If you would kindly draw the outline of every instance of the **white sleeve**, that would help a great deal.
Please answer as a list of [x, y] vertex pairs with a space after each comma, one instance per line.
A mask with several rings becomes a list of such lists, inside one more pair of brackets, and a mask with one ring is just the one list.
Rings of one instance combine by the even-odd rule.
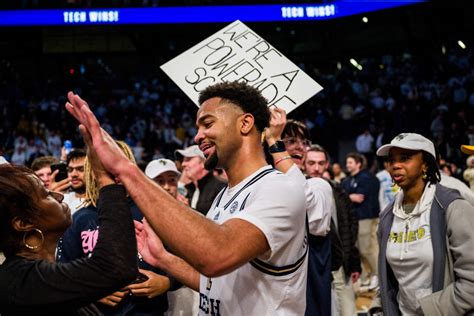
[[324, 179], [318, 178], [312, 178], [307, 180], [307, 184], [314, 196], [315, 203], [308, 208], [309, 230], [312, 235], [322, 236], [326, 236], [330, 229], [331, 216], [336, 216], [336, 211], [335, 202], [331, 186]]
[[461, 181], [453, 177], [445, 175], [444, 173], [441, 173], [441, 179], [440, 184], [446, 186], [446, 187], [458, 190], [462, 197], [472, 205], [470, 206], [474, 206], [474, 192], [465, 184]]
[[322, 236], [326, 236], [330, 229], [330, 222], [332, 210], [331, 209], [331, 204], [334, 204], [334, 210], [335, 208], [335, 204], [332, 192], [332, 189], [326, 181], [320, 178], [313, 178], [307, 180], [299, 168], [295, 164], [285, 173], [295, 181], [302, 184], [304, 187], [306, 199], [306, 208], [308, 216], [309, 226], [309, 232], [313, 235]]
[[303, 187], [292, 181], [285, 175], [281, 175], [273, 178], [271, 182], [266, 182], [265, 185], [260, 185], [250, 196], [243, 211], [231, 218], [239, 218], [250, 222], [263, 232], [270, 247], [271, 252], [268, 258], [272, 257], [276, 253], [283, 248], [295, 238], [295, 230], [300, 228], [304, 230], [306, 217], [305, 212], [305, 197], [303, 191]]

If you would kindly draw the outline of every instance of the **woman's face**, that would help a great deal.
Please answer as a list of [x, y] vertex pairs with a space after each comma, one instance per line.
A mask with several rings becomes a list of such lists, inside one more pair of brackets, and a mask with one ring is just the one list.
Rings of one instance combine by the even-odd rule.
[[45, 188], [46, 187], [39, 180], [35, 185], [36, 191], [33, 198], [41, 212], [37, 218], [36, 227], [40, 229], [44, 232], [64, 232], [71, 224], [71, 211], [66, 203], [62, 203], [64, 196], [60, 193], [50, 191]]
[[388, 158], [389, 172], [394, 182], [405, 191], [418, 185], [424, 186], [423, 174], [423, 170], [427, 170], [427, 167], [422, 158], [422, 152], [393, 147], [395, 148], [390, 149]]

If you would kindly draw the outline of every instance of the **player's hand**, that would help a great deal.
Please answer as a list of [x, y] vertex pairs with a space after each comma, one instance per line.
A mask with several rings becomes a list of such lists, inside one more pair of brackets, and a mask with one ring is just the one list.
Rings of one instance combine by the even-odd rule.
[[79, 128], [85, 140], [89, 138], [93, 148], [95, 149], [96, 155], [100, 160], [104, 168], [114, 176], [120, 178], [120, 173], [128, 169], [128, 167], [133, 165], [133, 164], [120, 149], [113, 139], [106, 131], [102, 129], [96, 117], [90, 109], [87, 103], [77, 95], [70, 91], [67, 96], [69, 101], [66, 104], [66, 108], [70, 114], [76, 118], [80, 124]]
[[138, 252], [142, 257], [144, 261], [151, 265], [155, 267], [162, 267], [164, 261], [169, 254], [167, 250], [165, 249], [161, 240], [156, 234], [148, 223], [144, 217], [143, 223], [134, 220]]

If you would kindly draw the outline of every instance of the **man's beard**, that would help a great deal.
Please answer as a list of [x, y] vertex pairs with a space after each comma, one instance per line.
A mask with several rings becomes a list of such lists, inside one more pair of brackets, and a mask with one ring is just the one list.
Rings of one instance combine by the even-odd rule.
[[76, 188], [72, 188], [72, 192], [73, 191], [78, 194], [84, 194], [85, 192], [85, 185], [80, 186], [82, 187]]
[[216, 152], [214, 152], [211, 156], [206, 159], [204, 163], [204, 168], [209, 171], [210, 171], [214, 170], [217, 166], [218, 162], [218, 157]]

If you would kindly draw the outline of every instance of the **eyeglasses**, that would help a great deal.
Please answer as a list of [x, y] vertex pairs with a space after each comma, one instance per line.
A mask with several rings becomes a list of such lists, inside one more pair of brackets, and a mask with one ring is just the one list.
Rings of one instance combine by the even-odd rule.
[[301, 139], [294, 137], [290, 137], [283, 139], [285, 146], [295, 146], [296, 144], [300, 144], [301, 146], [306, 148], [311, 146], [312, 142], [310, 140], [306, 139]]
[[79, 166], [77, 167], [69, 167], [67, 168], [67, 172], [70, 173], [74, 172], [74, 170], [75, 170], [80, 173], [84, 172], [84, 166]]

